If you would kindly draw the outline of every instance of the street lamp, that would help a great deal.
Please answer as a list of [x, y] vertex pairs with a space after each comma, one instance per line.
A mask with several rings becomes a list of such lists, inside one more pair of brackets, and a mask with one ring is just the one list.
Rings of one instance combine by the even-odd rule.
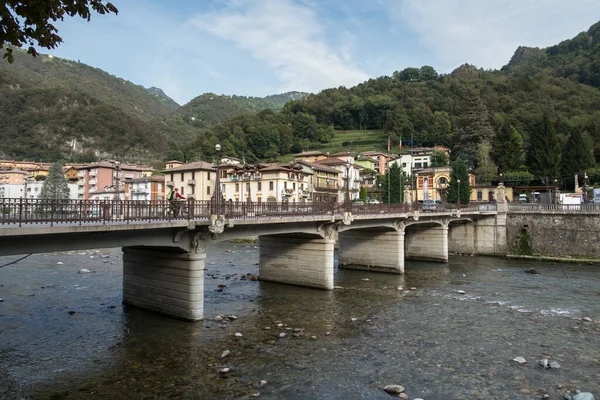
[[220, 164], [220, 157], [221, 145], [217, 143], [215, 146], [216, 160], [216, 171], [215, 190], [213, 194], [213, 214], [220, 215], [220, 204], [222, 197], [220, 183], [220, 172], [219, 168]]
[[457, 179], [457, 209], [460, 210], [460, 186], [461, 180], [459, 179]]
[[558, 180], [556, 179], [554, 180], [555, 188], [555, 204], [559, 204], [560, 202], [560, 194]]
[[349, 189], [350, 181], [350, 177], [349, 172], [350, 168], [350, 164], [348, 161], [346, 164], [346, 176], [345, 205], [348, 210], [351, 206], [351, 204], [350, 191], [349, 193], [350, 187]]
[[116, 172], [115, 177], [114, 191], [115, 190], [114, 196], [114, 200], [118, 201], [120, 200], [119, 189], [120, 178], [119, 177], [119, 169], [120, 163], [119, 161], [115, 161], [114, 163]]
[[382, 189], [381, 191], [382, 184], [380, 183], [378, 183], [378, 186], [379, 190], [378, 189], [379, 199], [380, 203], [382, 203]]

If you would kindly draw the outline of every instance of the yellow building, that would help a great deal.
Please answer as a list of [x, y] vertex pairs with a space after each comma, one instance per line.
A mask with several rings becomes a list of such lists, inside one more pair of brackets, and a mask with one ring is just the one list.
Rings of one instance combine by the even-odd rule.
[[295, 162], [303, 161], [308, 162], [317, 162], [328, 157], [328, 155], [320, 151], [306, 151], [308, 152], [299, 153], [294, 155], [294, 158]]

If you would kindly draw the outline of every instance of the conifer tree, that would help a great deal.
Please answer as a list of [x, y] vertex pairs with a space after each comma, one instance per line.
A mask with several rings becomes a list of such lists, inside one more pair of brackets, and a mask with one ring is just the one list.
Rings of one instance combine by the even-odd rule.
[[382, 196], [382, 202], [387, 204], [394, 203], [402, 203], [404, 199], [404, 175], [401, 167], [395, 162], [387, 171], [387, 173], [378, 177], [378, 182], [381, 186]]
[[487, 185], [491, 184], [491, 181], [497, 177], [497, 166], [493, 162], [490, 155], [491, 150], [491, 146], [488, 142], [484, 142], [479, 144], [477, 151], [477, 162], [476, 177], [477, 183]]
[[562, 152], [561, 154], [560, 144], [552, 122], [546, 113], [541, 119], [536, 122], [530, 134], [530, 139], [528, 157], [528, 162], [530, 170], [535, 176], [541, 179], [547, 184], [553, 179], [558, 178]]
[[42, 187], [40, 195], [40, 199], [49, 200], [67, 200], [70, 196], [70, 190], [66, 179], [63, 172], [63, 166], [61, 162], [55, 162], [50, 166], [48, 176]]
[[489, 121], [489, 117], [487, 109], [483, 103], [478, 92], [473, 89], [467, 89], [465, 97], [465, 105], [462, 117], [460, 118], [455, 138], [454, 153], [464, 159], [470, 166], [477, 166], [477, 150], [479, 143], [486, 141], [491, 142], [494, 136], [494, 131]]
[[562, 169], [565, 175], [572, 175], [583, 172], [587, 169], [592, 168], [595, 164], [591, 146], [587, 145], [582, 134], [578, 129], [573, 129], [563, 149], [562, 158]]
[[[469, 204], [470, 200], [471, 192], [467, 162], [459, 157], [452, 163], [452, 167], [450, 176], [450, 180], [446, 194], [446, 199], [448, 203], [457, 203], [459, 188], [460, 187], [460, 204]], [[460, 184], [458, 182], [460, 178]]]
[[507, 123], [502, 126], [493, 143], [493, 155], [501, 171], [518, 171], [522, 169], [525, 161], [525, 152], [523, 146], [523, 139], [521, 134], [515, 129], [513, 125]]

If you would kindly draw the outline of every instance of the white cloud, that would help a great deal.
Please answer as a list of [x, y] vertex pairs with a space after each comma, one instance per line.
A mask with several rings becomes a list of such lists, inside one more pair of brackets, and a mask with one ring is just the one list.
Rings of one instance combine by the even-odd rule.
[[404, 0], [378, 0], [390, 10], [394, 18], [411, 27], [419, 37], [419, 41], [433, 51], [437, 59], [437, 67], [446, 71], [466, 62], [485, 68], [498, 68], [507, 63], [518, 46], [546, 47], [572, 37], [596, 22], [600, 13], [600, 2], [595, 0]]
[[240, 48], [250, 53], [254, 58], [262, 61], [276, 72], [282, 91], [297, 90], [316, 92], [326, 88], [342, 85], [351, 86], [368, 79], [368, 75], [353, 65], [349, 59], [351, 48], [347, 47], [337, 51], [325, 43], [323, 30], [311, 8], [306, 5], [295, 4], [290, 0], [250, 0], [244, 1], [234, 0], [221, 10], [203, 14], [193, 18], [191, 24], [216, 36], [233, 42]]

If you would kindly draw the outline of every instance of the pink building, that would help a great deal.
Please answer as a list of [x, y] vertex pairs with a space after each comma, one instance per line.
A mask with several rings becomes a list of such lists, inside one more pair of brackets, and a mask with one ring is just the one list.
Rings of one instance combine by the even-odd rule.
[[100, 162], [78, 167], [78, 199], [83, 200], [89, 200], [95, 192], [104, 192], [106, 187], [113, 188], [118, 184], [120, 191], [126, 190], [124, 194], [125, 199], [131, 199], [130, 195], [127, 191], [129, 186], [125, 182], [133, 179], [151, 176], [152, 170], [150, 167], [142, 165], [134, 165], [122, 164], [118, 162], [100, 161]]

